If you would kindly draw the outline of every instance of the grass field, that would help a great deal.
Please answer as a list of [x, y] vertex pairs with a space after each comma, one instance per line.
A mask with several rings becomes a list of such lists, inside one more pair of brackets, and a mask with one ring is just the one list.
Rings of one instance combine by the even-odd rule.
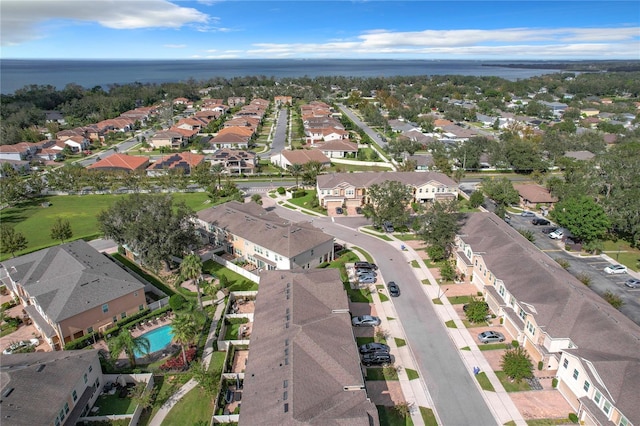
[[[80, 196], [70, 195], [68, 196], [48, 196], [26, 201], [15, 206], [0, 211], [0, 222], [14, 227], [17, 232], [21, 232], [26, 238], [28, 242], [27, 249], [15, 254], [19, 255], [61, 243], [50, 238], [50, 230], [55, 221], [59, 217], [69, 220], [73, 234], [73, 240], [82, 238], [88, 240], [101, 236], [98, 228], [97, 215], [103, 210], [107, 209], [119, 198], [127, 197], [127, 195], [86, 195]], [[196, 211], [209, 207], [207, 193], [175, 193], [174, 202], [184, 201], [191, 208]], [[50, 203], [49, 207], [41, 207], [44, 202]], [[1, 259], [7, 258], [11, 254], [5, 254]]]
[[171, 410], [161, 424], [169, 426], [174, 425], [184, 425], [209, 424], [213, 411], [213, 402], [212, 397], [208, 396], [200, 387], [196, 387], [187, 393]]

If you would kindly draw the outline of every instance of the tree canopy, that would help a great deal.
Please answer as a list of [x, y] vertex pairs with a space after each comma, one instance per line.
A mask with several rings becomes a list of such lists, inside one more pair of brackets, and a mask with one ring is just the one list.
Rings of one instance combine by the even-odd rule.
[[133, 194], [127, 197], [119, 199], [112, 207], [101, 212], [98, 216], [99, 227], [106, 237], [114, 239], [120, 245], [126, 245], [139, 256], [144, 263], [154, 268], [159, 269], [161, 265], [169, 266], [172, 256], [181, 257], [183, 253], [189, 249], [197, 248], [201, 245], [201, 241], [195, 230], [195, 226], [192, 220], [195, 216], [194, 212], [182, 202], [174, 205], [172, 195]]
[[0, 247], [3, 253], [11, 253], [13, 257], [15, 257], [15, 253], [19, 251], [27, 248], [28, 243], [26, 237], [22, 233], [18, 232], [12, 227], [6, 224], [0, 224]]
[[433, 261], [443, 260], [448, 258], [457, 233], [460, 227], [459, 222], [460, 215], [457, 210], [458, 206], [457, 199], [450, 201], [436, 201], [426, 209], [424, 213], [420, 218], [418, 222], [420, 227], [417, 233], [421, 238], [429, 247], [429, 254]]
[[488, 177], [483, 179], [482, 184], [482, 190], [485, 194], [499, 205], [505, 207], [509, 205], [518, 203], [519, 199], [519, 194], [514, 188], [512, 183], [509, 179], [505, 177], [497, 179], [493, 179]]
[[55, 222], [52, 226], [51, 230], [50, 237], [55, 240], [60, 240], [64, 243], [66, 239], [67, 240], [72, 238], [73, 234], [69, 220], [58, 217]]
[[552, 218], [560, 225], [564, 227], [573, 235], [586, 243], [589, 243], [602, 238], [610, 227], [610, 221], [602, 207], [591, 197], [584, 195], [579, 197], [571, 198], [558, 202], [555, 207], [550, 213]]
[[367, 194], [371, 202], [364, 206], [363, 211], [364, 215], [372, 220], [374, 226], [381, 226], [383, 222], [388, 221], [392, 223], [394, 227], [406, 226], [409, 218], [408, 204], [412, 197], [412, 191], [410, 187], [398, 181], [389, 180], [379, 184], [370, 185]]

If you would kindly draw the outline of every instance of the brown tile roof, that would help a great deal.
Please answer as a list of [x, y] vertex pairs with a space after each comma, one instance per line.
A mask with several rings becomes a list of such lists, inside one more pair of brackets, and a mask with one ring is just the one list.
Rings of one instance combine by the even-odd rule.
[[534, 310], [528, 309], [539, 326], [553, 338], [569, 338], [578, 348], [569, 350], [593, 363], [606, 388], [614, 397], [615, 403], [629, 419], [640, 418], [640, 405], [636, 402], [640, 390], [640, 328], [565, 270], [546, 254], [540, 251], [515, 230], [492, 213], [473, 213], [466, 215], [464, 224], [459, 234], [464, 242], [470, 245], [475, 253], [480, 253], [490, 272], [504, 283], [506, 288], [520, 302], [533, 306]]
[[301, 271], [266, 271], [261, 274], [260, 285], [255, 307], [254, 322], [244, 383], [243, 404], [239, 420], [239, 426], [260, 424], [285, 425], [344, 425], [363, 426], [380, 425], [376, 408], [367, 397], [350, 320], [348, 299], [336, 269], [318, 269]]
[[432, 172], [365, 172], [363, 173], [335, 173], [319, 175], [317, 179], [318, 188], [323, 189], [332, 189], [344, 183], [350, 184], [358, 188], [367, 188], [374, 184], [379, 184], [386, 181], [392, 180], [415, 186], [421, 185], [431, 181], [435, 181], [441, 184], [452, 187], [458, 187], [457, 183], [442, 173]]
[[252, 128], [247, 127], [235, 126], [231, 126], [229, 127], [225, 127], [218, 132], [218, 135], [222, 135], [231, 134], [229, 133], [240, 135], [246, 137], [250, 137], [252, 136], [254, 132]]
[[236, 144], [247, 144], [250, 138], [236, 133], [229, 133], [225, 134], [219, 134], [210, 140], [209, 143], [212, 147], [216, 144], [223, 144], [227, 143]]
[[189, 153], [191, 152], [182, 152], [180, 153], [176, 153], [168, 156], [164, 156], [159, 160], [149, 166], [146, 170], [162, 170], [178, 168], [183, 168], [188, 175], [191, 169], [204, 161], [205, 157], [204, 155]]
[[325, 151], [355, 152], [357, 153], [358, 151], [357, 143], [344, 140], [334, 140], [323, 143], [318, 143], [317, 145], [318, 149]]
[[233, 201], [201, 211], [197, 213], [198, 218], [208, 223], [213, 223], [231, 233], [268, 249], [290, 259], [298, 255], [314, 248], [328, 241], [332, 241], [333, 237], [319, 230], [308, 223], [292, 223], [281, 218], [272, 212], [268, 212], [255, 203], [241, 203]]
[[301, 150], [285, 150], [281, 151], [281, 155], [285, 157], [291, 164], [305, 164], [312, 161], [316, 161], [322, 164], [330, 164], [330, 159], [318, 149], [303, 149]]
[[115, 153], [96, 162], [87, 167], [87, 169], [106, 169], [113, 170], [113, 169], [130, 171], [137, 170], [142, 170], [146, 168], [149, 162], [149, 158], [147, 157], [126, 155], [122, 153]]
[[556, 197], [551, 194], [548, 189], [542, 186], [535, 184], [515, 184], [514, 187], [519, 193], [521, 198], [531, 203], [553, 203], [558, 201]]

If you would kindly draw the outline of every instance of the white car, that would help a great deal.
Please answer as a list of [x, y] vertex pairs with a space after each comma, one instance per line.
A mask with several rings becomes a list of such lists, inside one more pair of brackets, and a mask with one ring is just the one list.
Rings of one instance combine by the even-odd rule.
[[563, 238], [564, 234], [565, 233], [561, 230], [559, 229], [557, 230], [552, 232], [548, 234], [548, 237], [554, 239], [560, 240]]
[[613, 264], [604, 268], [604, 272], [608, 274], [623, 274], [627, 272], [627, 267], [623, 265], [617, 264]]
[[5, 355], [9, 355], [12, 354], [18, 350], [23, 348], [30, 347], [35, 347], [39, 345], [39, 340], [34, 338], [35, 339], [25, 340], [13, 343], [7, 348], [1, 352]]

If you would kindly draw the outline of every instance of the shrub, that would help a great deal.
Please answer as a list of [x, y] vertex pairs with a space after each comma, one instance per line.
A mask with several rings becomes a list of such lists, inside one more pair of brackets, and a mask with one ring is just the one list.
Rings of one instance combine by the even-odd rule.
[[471, 195], [469, 199], [469, 204], [472, 208], [476, 208], [480, 206], [484, 201], [484, 196], [482, 192], [480, 191], [474, 191]]
[[97, 338], [95, 336], [96, 332], [89, 334], [77, 339], [71, 341], [65, 344], [64, 350], [73, 350], [82, 349], [88, 346], [94, 342]]
[[584, 284], [584, 285], [589, 286], [591, 283], [592, 281], [591, 276], [585, 273], [581, 273], [577, 275], [578, 280]]
[[286, 191], [284, 187], [280, 186], [282, 187], [278, 187], [277, 190], [278, 194], [283, 195], [284, 195]]
[[186, 301], [186, 299], [180, 294], [175, 294], [169, 297], [169, 305], [173, 311], [178, 311], [185, 305]]
[[468, 320], [473, 323], [483, 322], [488, 313], [487, 306], [485, 302], [479, 298], [473, 297], [469, 303], [467, 304], [465, 313]]
[[567, 269], [570, 267], [570, 263], [565, 259], [559, 258], [556, 259], [556, 261], [562, 268]]
[[607, 290], [603, 295], [603, 298], [612, 306], [617, 309], [619, 309], [624, 303], [624, 301], [618, 296], [613, 294], [611, 291]]
[[435, 262], [442, 260], [445, 258], [445, 251], [443, 247], [439, 246], [432, 245], [427, 249], [427, 253], [430, 259]]
[[573, 423], [578, 423], [578, 416], [574, 413], [572, 412], [568, 414], [568, 416], [569, 420]]
[[537, 366], [538, 370], [542, 370], [544, 365], [543, 362], [544, 361], [539, 361]]
[[443, 265], [439, 268], [442, 279], [446, 281], [452, 281], [455, 279], [456, 273], [455, 269], [451, 261], [447, 261], [442, 264]]
[[532, 377], [533, 367], [530, 357], [524, 348], [518, 346], [505, 352], [502, 358], [501, 366], [505, 374], [517, 382], [519, 382], [526, 378]]
[[552, 384], [551, 382], [553, 388], [556, 388], [558, 383], [558, 379], [557, 378], [553, 378], [552, 380]]
[[515, 348], [519, 347], [519, 342], [516, 340], [512, 340], [511, 345], [514, 349]]
[[[183, 370], [185, 367], [183, 357], [181, 352], [178, 352], [175, 357], [168, 360], [163, 364], [159, 368], [164, 371], [171, 370]], [[187, 363], [189, 363], [195, 359], [196, 353], [196, 349], [197, 348], [193, 347], [186, 350], [185, 354], [187, 359]]]

